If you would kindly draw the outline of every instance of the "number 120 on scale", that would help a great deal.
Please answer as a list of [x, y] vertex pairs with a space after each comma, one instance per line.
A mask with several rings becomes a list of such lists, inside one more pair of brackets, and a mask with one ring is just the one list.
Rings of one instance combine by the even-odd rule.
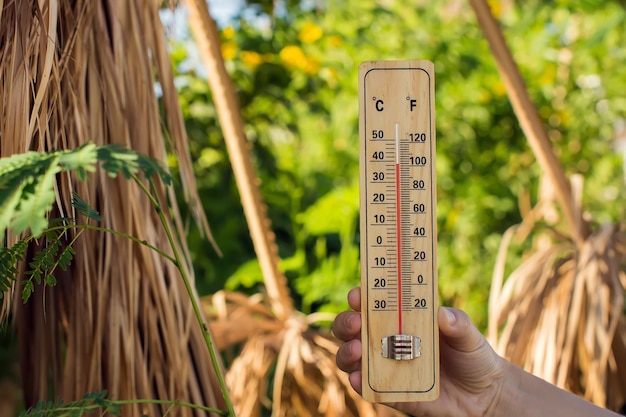
[[363, 395], [368, 401], [382, 402], [435, 400], [439, 394], [439, 348], [437, 319], [436, 204], [434, 99], [434, 68], [430, 61], [377, 61], [364, 63], [359, 67], [361, 204], [361, 275], [363, 364]]

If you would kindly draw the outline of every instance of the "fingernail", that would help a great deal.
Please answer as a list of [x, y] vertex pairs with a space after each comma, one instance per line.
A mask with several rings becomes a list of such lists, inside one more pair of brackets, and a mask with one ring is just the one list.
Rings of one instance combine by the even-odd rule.
[[456, 317], [452, 310], [448, 308], [444, 307], [442, 307], [443, 310], [449, 325], [453, 325], [456, 321]]

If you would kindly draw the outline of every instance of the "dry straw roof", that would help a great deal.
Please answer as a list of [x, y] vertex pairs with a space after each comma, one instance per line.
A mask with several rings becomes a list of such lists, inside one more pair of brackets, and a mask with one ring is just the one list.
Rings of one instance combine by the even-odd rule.
[[[200, 224], [208, 231], [195, 191], [194, 181], [163, 28], [158, 15], [160, 2], [150, 1], [79, 0], [73, 1], [0, 1], [0, 156], [5, 156], [30, 150], [73, 149], [88, 141], [103, 144], [117, 143], [164, 161], [168, 147], [178, 155], [180, 172], [190, 204]], [[127, 240], [108, 234], [86, 232], [77, 242], [76, 256], [70, 271], [57, 275], [58, 285], [53, 290], [38, 288], [25, 306], [5, 296], [2, 315], [6, 317], [11, 307], [20, 338], [21, 368], [27, 405], [52, 394], [67, 401], [81, 398], [87, 392], [107, 389], [114, 399], [143, 398], [174, 399], [223, 408], [208, 355], [176, 268], [166, 260]], [[111, 179], [96, 172], [88, 182], [77, 182], [70, 174], [59, 177], [57, 184], [57, 203], [53, 216], [76, 217], [69, 202], [73, 190], [103, 214], [102, 226], [130, 233], [167, 251], [167, 239], [149, 202], [132, 182]], [[146, 405], [126, 409], [126, 415], [163, 414], [166, 409]], [[177, 206], [169, 190], [160, 189], [162, 201], [170, 200], [173, 216], [177, 220]], [[164, 113], [160, 113], [154, 85], [156, 81], [161, 85]], [[200, 415], [188, 409], [175, 411], [177, 415]], [[7, 243], [12, 244], [17, 237], [9, 235]]]

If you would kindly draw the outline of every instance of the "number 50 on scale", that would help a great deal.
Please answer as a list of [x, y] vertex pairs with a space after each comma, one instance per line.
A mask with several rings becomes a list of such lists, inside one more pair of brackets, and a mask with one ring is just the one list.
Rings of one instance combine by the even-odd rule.
[[439, 347], [437, 317], [436, 204], [434, 88], [434, 67], [430, 61], [377, 61], [363, 63], [359, 69], [361, 228], [361, 269], [363, 369], [363, 397], [370, 401], [383, 402], [435, 400], [439, 394]]

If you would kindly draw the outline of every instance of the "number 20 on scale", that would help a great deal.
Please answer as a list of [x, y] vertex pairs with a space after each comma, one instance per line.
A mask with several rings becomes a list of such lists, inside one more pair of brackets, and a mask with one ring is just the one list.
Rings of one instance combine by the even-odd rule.
[[434, 98], [434, 68], [430, 61], [375, 61], [363, 63], [359, 69], [359, 111], [361, 210], [361, 278], [363, 363], [363, 397], [370, 401], [383, 402], [435, 400], [439, 394], [439, 346], [437, 317], [436, 204]]

